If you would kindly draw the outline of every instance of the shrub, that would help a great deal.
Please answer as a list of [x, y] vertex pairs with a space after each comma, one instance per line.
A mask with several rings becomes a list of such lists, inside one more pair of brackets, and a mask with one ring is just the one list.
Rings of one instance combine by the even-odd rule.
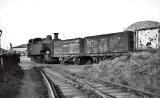
[[0, 74], [1, 78], [0, 85], [0, 93], [1, 91], [0, 95], [0, 98], [14, 98], [14, 96], [16, 96], [19, 92], [20, 85], [22, 84], [21, 79], [23, 78], [24, 74], [23, 70], [17, 65], [18, 66], [8, 66], [6, 69], [6, 70], [1, 71]]
[[138, 89], [145, 90], [156, 93], [160, 94], [160, 56], [159, 52], [155, 52], [155, 51], [153, 52], [144, 52], [134, 53], [128, 56], [123, 56], [115, 58], [111, 60], [107, 60], [103, 61], [98, 64], [95, 64], [91, 67], [87, 69], [82, 71], [81, 73], [88, 75], [90, 75], [89, 78], [93, 77], [94, 78], [98, 78], [103, 79], [108, 81], [117, 82], [122, 84], [131, 86]]

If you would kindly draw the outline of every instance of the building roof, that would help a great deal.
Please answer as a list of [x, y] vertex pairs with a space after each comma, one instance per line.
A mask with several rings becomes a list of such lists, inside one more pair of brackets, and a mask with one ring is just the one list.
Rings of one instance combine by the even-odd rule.
[[4, 52], [8, 52], [8, 51], [2, 48], [0, 48], [0, 50], [2, 50]]
[[23, 44], [18, 46], [12, 47], [15, 48], [27, 48], [27, 44]]
[[151, 28], [160, 27], [160, 23], [155, 21], [140, 21], [132, 24], [126, 29], [123, 31], [132, 31], [144, 29]]

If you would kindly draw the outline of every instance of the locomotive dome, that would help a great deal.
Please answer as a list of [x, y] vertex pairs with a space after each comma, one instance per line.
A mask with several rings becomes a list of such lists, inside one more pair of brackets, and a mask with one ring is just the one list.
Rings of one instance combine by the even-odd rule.
[[152, 21], [140, 21], [132, 24], [126, 29], [123, 31], [133, 31], [137, 30], [150, 28], [159, 27], [160, 26], [160, 22]]

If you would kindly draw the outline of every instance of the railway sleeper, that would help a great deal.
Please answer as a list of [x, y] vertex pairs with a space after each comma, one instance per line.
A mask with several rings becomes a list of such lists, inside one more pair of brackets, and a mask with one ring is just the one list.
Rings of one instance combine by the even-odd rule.
[[[90, 97], [90, 98], [100, 98], [102, 98], [97, 95], [91, 90], [85, 86], [85, 85], [78, 81], [74, 79], [72, 79], [72, 81], [68, 81], [68, 80], [65, 82], [69, 83], [73, 84], [71, 85], [77, 88], [77, 86], [80, 90], [89, 95]], [[72, 82], [73, 80], [75, 82]], [[93, 97], [92, 97], [91, 96], [95, 96]], [[71, 79], [70, 77], [69, 79]]]
[[[77, 86], [80, 90], [89, 95], [90, 98], [101, 98], [103, 98], [94, 93], [95, 92], [91, 90], [82, 83], [78, 81], [75, 79], [67, 77], [67, 79], [61, 79], [63, 80], [67, 83], [72, 85], [73, 86], [77, 88]], [[60, 78], [58, 77], [56, 76], [56, 78]], [[54, 74], [54, 76], [55, 76], [55, 75]], [[69, 78], [69, 79], [68, 80], [68, 78]], [[70, 80], [71, 79], [73, 80]], [[93, 96], [94, 96], [95, 97], [93, 97]]]
[[87, 90], [91, 92], [92, 92], [92, 95], [95, 96], [90, 98], [104, 98], [98, 94], [95, 94], [95, 92], [93, 88], [91, 89], [89, 86], [85, 85], [86, 84], [80, 81], [77, 81], [80, 79], [76, 79], [72, 77], [74, 76], [68, 76], [65, 74], [66, 73], [59, 70], [60, 73], [64, 75], [62, 76], [64, 76], [68, 79], [67, 80], [77, 83], [75, 84], [80, 86], [78, 87], [83, 91], [88, 94], [88, 92], [86, 92]]
[[[85, 82], [78, 79], [74, 79], [74, 77], [73, 76], [68, 76], [64, 74], [64, 72], [61, 73], [67, 78], [71, 79], [72, 81], [76, 82], [77, 84], [80, 85], [81, 88], [83, 92], [83, 91], [88, 94], [88, 91], [92, 92], [91, 94], [94, 96], [94, 98], [95, 98], [96, 95], [96, 98], [103, 98], [104, 96], [108, 96], [108, 98], [111, 98], [112, 97], [112, 98], [116, 98], [115, 97], [105, 93], [105, 94], [95, 88], [94, 88], [90, 85]], [[100, 94], [100, 95], [99, 95]], [[103, 97], [102, 97], [103, 96]]]
[[[120, 84], [112, 82], [106, 82], [102, 80], [96, 79], [94, 79], [94, 82], [97, 83], [101, 83], [108, 87], [112, 87], [113, 88], [122, 90], [122, 92], [129, 92], [134, 94], [140, 97], [145, 98], [154, 98], [152, 97], [156, 98], [160, 98], [160, 95], [159, 95], [152, 93], [144, 91], [138, 90], [134, 88], [130, 87]], [[80, 78], [80, 77], [74, 74], [72, 74], [74, 73], [60, 68], [58, 67], [59, 70], [63, 70], [64, 75], [66, 73], [67, 73], [73, 76]]]

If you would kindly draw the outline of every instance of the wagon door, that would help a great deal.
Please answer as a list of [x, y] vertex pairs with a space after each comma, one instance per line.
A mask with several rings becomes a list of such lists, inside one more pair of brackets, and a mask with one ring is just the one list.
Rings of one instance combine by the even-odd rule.
[[107, 37], [103, 38], [101, 38], [100, 41], [100, 52], [103, 53], [107, 53], [109, 50], [109, 38]]
[[158, 37], [159, 35], [158, 28], [154, 29], [152, 29], [142, 30], [136, 31], [136, 50], [145, 50], [150, 48], [155, 49], [159, 48], [158, 47]]
[[99, 48], [100, 42], [99, 44], [99, 39], [96, 37], [93, 37], [89, 38], [85, 38], [86, 42], [85, 41], [86, 45], [85, 43], [86, 51], [86, 53], [89, 54], [95, 54], [100, 53]]
[[125, 50], [124, 45], [125, 47], [124, 42], [124, 37], [122, 33], [120, 34], [115, 34], [115, 35], [110, 37], [109, 42], [109, 43], [110, 52], [121, 52], [125, 51], [124, 48]]

